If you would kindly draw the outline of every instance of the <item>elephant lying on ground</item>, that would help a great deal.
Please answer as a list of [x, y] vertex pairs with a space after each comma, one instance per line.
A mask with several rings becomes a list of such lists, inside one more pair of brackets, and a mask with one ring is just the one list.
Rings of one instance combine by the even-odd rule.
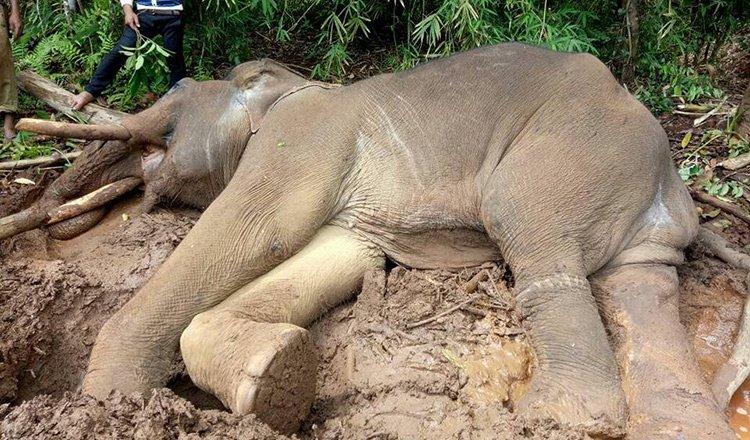
[[305, 327], [331, 307], [351, 297], [368, 270], [383, 266], [386, 257], [415, 268], [459, 268], [503, 257], [514, 271], [516, 296], [537, 360], [530, 390], [516, 406], [523, 415], [577, 425], [596, 436], [620, 436], [626, 429], [631, 439], [729, 439], [734, 437], [698, 370], [678, 317], [676, 270], [698, 226], [692, 201], [672, 166], [666, 134], [649, 112], [621, 87], [603, 64], [591, 55], [558, 53], [519, 44], [506, 44], [476, 49], [399, 73], [381, 75], [343, 87], [311, 82], [269, 59], [239, 65], [225, 81], [183, 81], [151, 108], [124, 120], [115, 131], [121, 139], [100, 147], [117, 171], [107, 175], [140, 175], [146, 182], [146, 209], [158, 200], [177, 200], [207, 209], [187, 237], [149, 282], [102, 329], [94, 347], [82, 390], [101, 399], [113, 390], [146, 392], [164, 384], [178, 345], [192, 380], [237, 413], [254, 412], [279, 430], [294, 431], [308, 412], [315, 389], [316, 354]]

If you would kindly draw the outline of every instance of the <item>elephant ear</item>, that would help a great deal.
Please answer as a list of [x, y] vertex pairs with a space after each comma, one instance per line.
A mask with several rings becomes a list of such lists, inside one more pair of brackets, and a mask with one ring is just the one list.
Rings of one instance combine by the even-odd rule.
[[238, 91], [239, 99], [245, 107], [250, 119], [250, 125], [253, 133], [257, 131], [263, 118], [276, 101], [291, 90], [304, 86], [308, 81], [302, 76], [283, 65], [270, 59], [263, 59], [258, 61], [247, 62], [237, 66], [231, 71], [226, 80], [232, 82]]

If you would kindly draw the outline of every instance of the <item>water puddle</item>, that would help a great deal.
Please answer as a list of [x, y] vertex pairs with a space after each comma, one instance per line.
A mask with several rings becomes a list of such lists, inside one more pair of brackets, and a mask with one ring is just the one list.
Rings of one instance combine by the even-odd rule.
[[480, 348], [471, 354], [460, 360], [453, 360], [457, 365], [464, 370], [468, 378], [466, 392], [469, 399], [482, 404], [501, 404], [516, 401], [526, 391], [530, 377], [531, 349], [525, 342], [509, 340], [502, 340], [499, 344]]

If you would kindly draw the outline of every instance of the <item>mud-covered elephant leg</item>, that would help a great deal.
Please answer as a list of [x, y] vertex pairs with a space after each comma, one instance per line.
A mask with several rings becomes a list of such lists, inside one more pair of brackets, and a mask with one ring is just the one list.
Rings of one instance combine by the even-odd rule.
[[[584, 250], [572, 234], [558, 233], [557, 228], [563, 229], [568, 224], [555, 206], [545, 206], [545, 202], [524, 194], [510, 195], [502, 189], [509, 187], [500, 179], [494, 189], [490, 189], [483, 200], [483, 221], [490, 236], [496, 240], [503, 256], [510, 265], [516, 281], [515, 292], [517, 305], [536, 358], [530, 388], [517, 404], [516, 409], [525, 417], [535, 419], [550, 419], [580, 428], [594, 436], [617, 437], [623, 434], [626, 418], [626, 405], [613, 352], [589, 284], [583, 258]], [[557, 217], [537, 218], [540, 213], [557, 211]], [[523, 199], [524, 206], [512, 206], [514, 196]]]
[[547, 275], [533, 272], [517, 275], [516, 299], [535, 353], [536, 363], [530, 388], [518, 404], [518, 409], [527, 417], [544, 419], [549, 418], [583, 428], [587, 433], [616, 437], [621, 434], [625, 416], [625, 404], [613, 355], [587, 279], [581, 272], [566, 271]]
[[609, 325], [623, 377], [623, 385], [629, 408], [628, 437], [634, 440], [659, 439], [730, 439], [735, 438], [697, 367], [697, 363], [678, 315], [678, 281], [675, 268], [663, 265], [627, 265], [600, 272], [591, 278], [592, 286]]
[[243, 209], [242, 202], [233, 197], [221, 196], [204, 214], [188, 235], [157, 272], [123, 308], [110, 318], [101, 330], [93, 349], [83, 387], [84, 392], [103, 399], [115, 388], [123, 392], [147, 392], [152, 388], [163, 386], [168, 378], [169, 367], [177, 350], [180, 334], [194, 316], [214, 306], [254, 278], [266, 272], [294, 252], [297, 241], [285, 223], [269, 215], [257, 221], [257, 213]]
[[[180, 335], [195, 316], [215, 306], [241, 288], [289, 258], [305, 246], [327, 220], [334, 202], [335, 188], [331, 188], [331, 175], [340, 174], [341, 159], [330, 154], [316, 169], [308, 166], [309, 160], [285, 161], [283, 155], [301, 153], [281, 151], [273, 141], [262, 144], [270, 151], [260, 151], [258, 157], [240, 166], [228, 186], [203, 214], [191, 231], [149, 281], [101, 329], [91, 354], [89, 366], [83, 385], [83, 392], [104, 399], [112, 390], [148, 392], [153, 388], [163, 386], [169, 378], [170, 366], [179, 346]], [[280, 178], [275, 176], [298, 176], [300, 180]], [[310, 155], [319, 153], [309, 147]]]
[[181, 351], [189, 374], [196, 385], [218, 397], [227, 407], [240, 414], [252, 412], [281, 432], [294, 432], [307, 414], [315, 394], [317, 355], [305, 327], [325, 311], [349, 298], [360, 285], [366, 271], [384, 265], [384, 257], [381, 251], [352, 232], [336, 226], [328, 226], [321, 229], [301, 251], [266, 274], [248, 284], [211, 310], [197, 315], [181, 336]]

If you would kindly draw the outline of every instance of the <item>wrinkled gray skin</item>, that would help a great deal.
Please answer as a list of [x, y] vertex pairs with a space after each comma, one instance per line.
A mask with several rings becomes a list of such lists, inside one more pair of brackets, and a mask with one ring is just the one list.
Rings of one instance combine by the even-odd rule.
[[[113, 390], [144, 392], [164, 384], [178, 345], [192, 379], [238, 413], [255, 412], [278, 429], [292, 432], [306, 413], [314, 391], [315, 352], [303, 327], [356, 291], [366, 270], [382, 266], [386, 257], [415, 268], [461, 268], [503, 256], [515, 273], [517, 301], [537, 357], [531, 389], [515, 407], [528, 418], [550, 418], [585, 428], [590, 434], [645, 439], [734, 439], [698, 370], [678, 317], [676, 266], [696, 232], [697, 221], [691, 199], [672, 166], [666, 135], [651, 114], [620, 86], [604, 65], [591, 55], [558, 53], [513, 43], [477, 49], [400, 73], [381, 75], [341, 88], [310, 82], [269, 59], [238, 66], [226, 81], [184, 81], [151, 108], [123, 122], [135, 136], [129, 143], [135, 152], [150, 145], [133, 174], [146, 174], [146, 209], [161, 199], [208, 207], [197, 224], [153, 278], [100, 330], [82, 390], [101, 398]], [[132, 154], [115, 167], [119, 176], [135, 163]]]

